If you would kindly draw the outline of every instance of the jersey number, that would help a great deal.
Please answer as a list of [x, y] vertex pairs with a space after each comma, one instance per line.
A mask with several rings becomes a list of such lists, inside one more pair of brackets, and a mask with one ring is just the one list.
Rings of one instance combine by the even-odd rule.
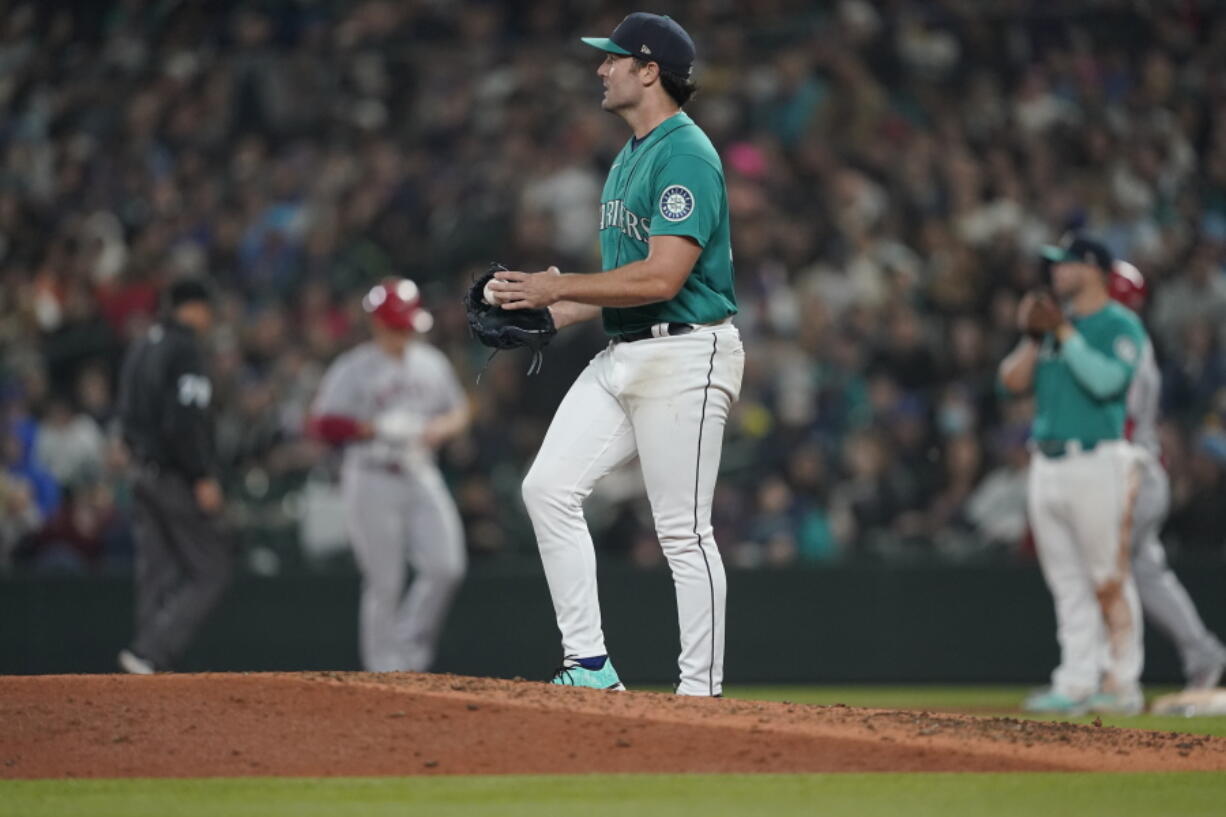
[[178, 401], [185, 406], [195, 406], [202, 409], [207, 408], [211, 399], [211, 382], [206, 376], [194, 374], [183, 374], [178, 381]]

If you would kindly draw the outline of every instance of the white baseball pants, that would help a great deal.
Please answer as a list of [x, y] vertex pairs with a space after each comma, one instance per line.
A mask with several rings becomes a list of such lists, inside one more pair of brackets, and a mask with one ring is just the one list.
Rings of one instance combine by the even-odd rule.
[[[342, 488], [351, 542], [362, 578], [359, 624], [361, 661], [368, 671], [425, 671], [431, 667], [445, 618], [467, 567], [461, 519], [440, 472], [430, 463], [397, 475], [348, 460], [342, 472]], [[406, 593], [409, 566], [415, 571]]]
[[689, 334], [611, 344], [590, 362], [561, 402], [523, 486], [523, 496], [534, 527], [562, 639], [563, 655], [580, 658], [606, 654], [598, 599], [595, 551], [581, 505], [601, 477], [638, 455], [659, 540], [675, 581], [680, 629], [679, 695], [718, 695], [722, 692], [726, 582], [721, 556], [712, 535], [711, 508], [728, 410], [740, 391], [745, 356], [737, 329], [730, 323], [697, 329]]
[[1143, 656], [1141, 607], [1131, 568], [1131, 549], [1134, 506], [1139, 484], [1139, 468], [1134, 446], [1122, 440], [1099, 443], [1093, 450], [1052, 458], [1036, 453], [1032, 460], [1029, 479], [1029, 513], [1042, 571], [1054, 600], [1061, 659], [1051, 678], [1054, 690], [1073, 698], [1084, 698], [1101, 690], [1126, 696], [1138, 695]]

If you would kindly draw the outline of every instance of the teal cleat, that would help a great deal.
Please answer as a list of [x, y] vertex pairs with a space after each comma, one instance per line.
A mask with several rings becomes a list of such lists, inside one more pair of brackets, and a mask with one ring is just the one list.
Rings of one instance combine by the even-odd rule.
[[1029, 696], [1024, 702], [1022, 707], [1025, 712], [1040, 714], [1060, 714], [1075, 717], [1086, 714], [1089, 710], [1089, 698], [1075, 699], [1051, 689], [1044, 689]]
[[1088, 707], [1090, 711], [1100, 714], [1131, 716], [1142, 714], [1145, 709], [1144, 696], [1138, 691], [1130, 693], [1120, 694], [1103, 692], [1097, 693], [1088, 700]]
[[579, 659], [567, 658], [561, 667], [556, 670], [550, 682], [551, 684], [581, 687], [615, 691], [625, 691], [625, 687], [607, 656], [597, 658]]

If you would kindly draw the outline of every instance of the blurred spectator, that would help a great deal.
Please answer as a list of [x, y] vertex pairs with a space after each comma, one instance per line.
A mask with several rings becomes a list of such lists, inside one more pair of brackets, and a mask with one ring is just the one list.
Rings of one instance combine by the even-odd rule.
[[[14, 496], [23, 496], [27, 494], [31, 497], [40, 519], [46, 520], [56, 511], [60, 503], [61, 490], [53, 475], [40, 466], [30, 454], [29, 449], [18, 434], [10, 430], [0, 440], [0, 464], [7, 474], [11, 484], [22, 486], [20, 490], [14, 489]], [[23, 506], [18, 502], [18, 508]]]
[[1170, 361], [1164, 374], [1163, 387], [1163, 403], [1167, 413], [1185, 418], [1198, 418], [1211, 408], [1215, 399], [1226, 387], [1226, 353], [1215, 335], [1216, 326], [1205, 319], [1193, 318], [1181, 326], [1177, 347], [1173, 347]]
[[27, 479], [18, 474], [8, 471], [0, 472], [0, 568], [7, 567], [11, 562], [13, 553], [27, 538], [41, 527], [45, 519], [35, 499], [33, 484]]
[[50, 403], [35, 440], [33, 458], [42, 467], [46, 469], [59, 485], [69, 487], [98, 478], [102, 469], [104, 439], [96, 421], [87, 414], [74, 412], [68, 401], [62, 398], [55, 398]]
[[1183, 549], [1202, 549], [1220, 556], [1226, 547], [1226, 486], [1226, 432], [1215, 431], [1204, 433], [1197, 441], [1192, 452], [1189, 469], [1172, 485], [1172, 505], [1166, 530], [1167, 536]]
[[943, 469], [937, 490], [928, 512], [927, 529], [939, 545], [950, 551], [961, 545], [965, 537], [959, 535], [968, 528], [969, 516], [968, 502], [983, 476], [983, 457], [978, 438], [971, 434], [960, 434], [950, 437], [945, 443], [943, 454]]
[[1027, 504], [1027, 488], [1029, 453], [1026, 447], [1027, 432], [1025, 428], [1014, 427], [1001, 430], [996, 440], [1002, 463], [987, 474], [967, 500], [965, 508], [966, 518], [983, 544], [1001, 546], [1016, 554], [1028, 531]]
[[[1175, 493], [1171, 540], [1186, 551], [1220, 551], [1221, 465], [1211, 453], [1226, 398], [1226, 20], [1203, 0], [1167, 7], [1114, 0], [1071, 4], [878, 2], [729, 4], [681, 0], [668, 9], [696, 35], [701, 91], [687, 109], [713, 137], [727, 171], [742, 332], [749, 355], [741, 401], [730, 421], [716, 516], [717, 536], [749, 564], [967, 554], [980, 542], [1017, 542], [1028, 404], [997, 400], [994, 366], [1012, 344], [1017, 297], [1040, 282], [1034, 249], [1074, 226], [1099, 234], [1143, 270], [1155, 291], [1149, 316], [1163, 369], [1168, 457]], [[213, 370], [228, 483], [244, 485], [234, 511], [242, 535], [258, 538], [294, 512], [309, 473], [328, 474], [326, 453], [301, 437], [303, 412], [325, 365], [364, 336], [354, 295], [389, 273], [413, 277], [439, 307], [430, 340], [446, 353], [470, 385], [487, 357], [469, 338], [458, 299], [474, 271], [494, 259], [523, 268], [593, 269], [602, 170], [624, 143], [601, 119], [596, 67], [576, 36], [609, 28], [625, 11], [615, 3], [537, 0], [525, 14], [497, 3], [183, 3], [19, 4], [0, 10], [0, 385], [8, 503], [1, 525], [10, 541], [55, 518], [59, 488], [73, 489], [61, 515], [93, 564], [124, 555], [120, 538], [77, 534], [126, 526], [125, 490], [102, 439], [113, 420], [115, 371], [125, 346], [151, 323], [165, 282], [182, 275], [207, 275], [219, 291]], [[543, 375], [528, 382], [516, 354], [489, 362], [474, 427], [442, 455], [477, 553], [532, 553], [517, 486], [562, 391], [604, 339], [592, 329], [565, 333], [552, 344]], [[616, 501], [599, 543], [643, 565], [659, 562], [640, 504]]]
[[1223, 245], [1204, 241], [1197, 243], [1189, 255], [1185, 269], [1156, 293], [1150, 319], [1155, 333], [1165, 349], [1177, 359], [1184, 357], [1183, 342], [1187, 324], [1204, 324], [1211, 328], [1210, 337], [1215, 330], [1221, 340], [1226, 340], [1226, 278], [1222, 266]]

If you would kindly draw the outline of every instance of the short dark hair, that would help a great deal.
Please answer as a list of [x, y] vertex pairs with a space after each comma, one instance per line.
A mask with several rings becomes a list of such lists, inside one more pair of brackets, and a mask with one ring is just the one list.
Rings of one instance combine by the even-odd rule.
[[176, 280], [171, 283], [165, 296], [168, 307], [173, 310], [186, 303], [197, 302], [212, 304], [212, 289], [204, 279], [195, 277], [184, 277]]
[[[690, 78], [666, 69], [658, 63], [660, 74], [660, 82], [663, 88], [679, 107], [683, 107], [694, 95], [698, 89], [697, 84]], [[649, 62], [632, 56], [637, 70], [645, 67]]]

